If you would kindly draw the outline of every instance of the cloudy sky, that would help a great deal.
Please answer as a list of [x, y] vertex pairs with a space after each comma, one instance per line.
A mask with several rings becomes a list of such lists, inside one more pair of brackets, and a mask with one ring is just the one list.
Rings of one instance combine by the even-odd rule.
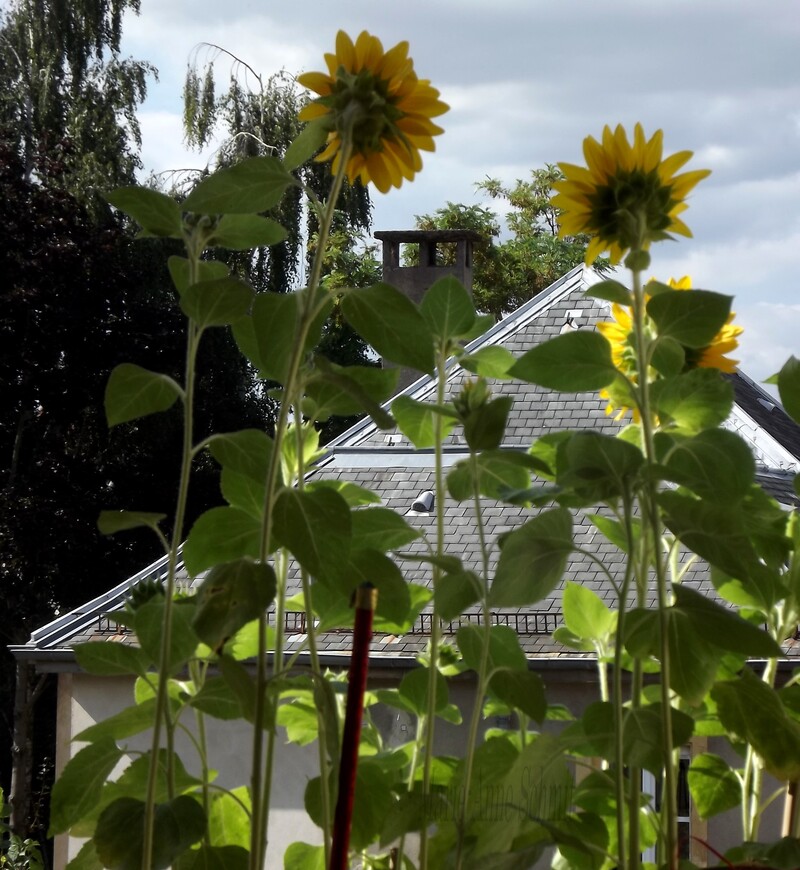
[[[275, 3], [267, 0], [141, 0], [141, 15], [125, 22], [125, 50], [156, 65], [160, 72], [141, 114], [146, 168], [156, 171], [203, 164], [208, 155], [188, 154], [180, 141], [180, 95], [185, 69], [197, 44], [213, 42], [229, 49], [265, 75], [283, 69], [293, 73], [324, 68], [322, 53], [331, 50], [339, 27], [354, 35], [364, 28], [379, 36], [387, 48], [407, 38], [419, 76], [430, 78], [452, 110], [439, 121], [446, 131], [415, 182], [385, 196], [374, 193], [374, 229], [412, 228], [415, 215], [435, 210], [448, 201], [491, 205], [475, 193], [474, 183], [490, 175], [510, 183], [549, 161], [581, 162], [581, 140], [590, 133], [598, 138], [605, 124], [642, 122], [647, 133], [663, 127], [666, 153], [686, 149], [696, 152], [688, 168], [711, 168], [714, 174], [694, 190], [685, 218], [695, 239], [655, 247], [653, 270], [661, 278], [691, 274], [695, 285], [735, 295], [737, 318], [746, 328], [740, 354], [743, 369], [758, 380], [774, 372], [791, 352], [800, 356], [800, 291], [796, 259], [800, 248], [800, 13], [798, 0], [439, 0], [352, 0]], [[224, 82], [231, 66], [219, 61], [217, 79]]]

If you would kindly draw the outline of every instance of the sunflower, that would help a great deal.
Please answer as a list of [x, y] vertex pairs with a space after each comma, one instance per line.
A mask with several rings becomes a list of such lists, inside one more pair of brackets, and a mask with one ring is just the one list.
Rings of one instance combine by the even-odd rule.
[[[736, 312], [731, 312], [725, 323], [708, 346], [701, 348], [692, 348], [684, 347], [686, 362], [685, 369], [698, 368], [715, 368], [726, 373], [732, 373], [736, 370], [739, 360], [730, 359], [725, 355], [738, 348], [738, 337], [743, 333], [743, 328], [732, 324]], [[672, 289], [684, 291], [693, 289], [690, 276], [685, 276], [678, 280], [670, 278], [669, 285]]]
[[[628, 307], [613, 303], [611, 307], [612, 320], [598, 323], [596, 328], [610, 342], [614, 366], [628, 381], [635, 384], [638, 380], [637, 362], [634, 347], [633, 324], [632, 313]], [[727, 320], [708, 346], [701, 348], [683, 347], [685, 361], [684, 372], [696, 368], [715, 368], [726, 373], [734, 373], [739, 361], [725, 356], [738, 347], [738, 337], [743, 331], [742, 327], [732, 324], [735, 313], [731, 312]], [[617, 412], [616, 419], [620, 419], [631, 409], [626, 402], [631, 390], [627, 383], [621, 378], [610, 387], [600, 391], [600, 397], [607, 401], [606, 414]], [[673, 291], [691, 291], [692, 283], [689, 275], [678, 279], [670, 278], [668, 285]], [[650, 319], [646, 318], [645, 329], [651, 331], [651, 340], [656, 337], [655, 328]], [[651, 368], [647, 374], [651, 380], [660, 376]], [[651, 298], [645, 285], [645, 303]], [[638, 411], [633, 410], [634, 422], [639, 420]]]
[[628, 308], [612, 302], [612, 320], [598, 323], [597, 328], [600, 333], [605, 336], [611, 345], [612, 359], [616, 368], [621, 372], [627, 375], [634, 373], [636, 364], [634, 352], [632, 314]]
[[688, 208], [684, 200], [693, 187], [711, 171], [699, 170], [674, 175], [693, 156], [691, 151], [682, 151], [662, 159], [663, 132], [659, 129], [648, 141], [640, 124], [635, 125], [633, 145], [620, 124], [614, 132], [606, 125], [600, 143], [589, 135], [582, 144], [587, 167], [559, 163], [565, 179], [554, 184], [557, 193], [552, 199], [553, 205], [562, 211], [559, 236], [587, 233], [594, 236], [587, 249], [585, 261], [589, 265], [604, 251], [609, 250], [611, 263], [617, 264], [628, 250], [646, 250], [653, 241], [671, 238], [670, 233], [692, 236], [690, 230], [678, 216]]
[[346, 171], [351, 183], [358, 177], [364, 185], [372, 181], [378, 190], [385, 193], [392, 187], [400, 187], [404, 178], [410, 180], [422, 167], [421, 151], [435, 151], [434, 137], [444, 131], [430, 120], [446, 112], [449, 107], [439, 99], [439, 93], [427, 80], [418, 78], [408, 54], [408, 43], [404, 41], [385, 52], [379, 39], [363, 30], [354, 43], [346, 33], [338, 31], [335, 54], [325, 54], [328, 73], [312, 72], [301, 75], [298, 83], [321, 96], [300, 110], [300, 120], [321, 122], [328, 131], [327, 146], [317, 157], [317, 161], [333, 160], [332, 171], [338, 172], [344, 141], [350, 143]]
[[[637, 366], [634, 345], [633, 320], [630, 308], [612, 302], [612, 320], [598, 323], [596, 328], [610, 343], [613, 362], [618, 371], [634, 384], [638, 381]], [[617, 412], [614, 420], [621, 420], [628, 411], [632, 411], [634, 422], [639, 422], [640, 418], [638, 410], [631, 408], [628, 403], [632, 401], [628, 384], [623, 378], [619, 378], [613, 384], [599, 391], [600, 398], [607, 401], [605, 412], [607, 416]]]

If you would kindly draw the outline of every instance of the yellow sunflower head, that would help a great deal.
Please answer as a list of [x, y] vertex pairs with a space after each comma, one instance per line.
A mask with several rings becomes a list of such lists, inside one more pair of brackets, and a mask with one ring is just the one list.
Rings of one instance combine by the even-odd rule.
[[420, 151], [435, 151], [434, 137], [444, 131], [430, 120], [448, 111], [448, 106], [439, 99], [439, 92], [426, 80], [418, 78], [408, 54], [408, 42], [401, 42], [386, 52], [377, 37], [363, 30], [354, 43], [346, 33], [338, 31], [335, 53], [324, 55], [329, 71], [305, 73], [298, 78], [299, 83], [320, 96], [301, 110], [300, 119], [304, 121], [318, 120], [328, 131], [328, 145], [316, 159], [320, 161], [333, 160], [333, 172], [338, 171], [344, 142], [348, 143], [346, 171], [350, 182], [359, 177], [364, 185], [371, 181], [384, 194], [392, 187], [400, 187], [404, 178], [410, 181], [422, 166]]
[[633, 336], [633, 325], [631, 311], [626, 307], [613, 302], [612, 307], [612, 320], [598, 323], [596, 328], [610, 343], [614, 365], [621, 372], [629, 376], [635, 375], [636, 365]]
[[590, 264], [604, 251], [609, 251], [612, 264], [618, 263], [627, 251], [647, 250], [651, 242], [671, 238], [670, 232], [691, 236], [689, 229], [678, 216], [687, 208], [685, 199], [690, 190], [711, 171], [700, 170], [674, 175], [693, 156], [691, 151], [682, 151], [662, 159], [663, 132], [659, 129], [648, 141], [640, 124], [636, 124], [632, 145], [621, 124], [613, 131], [606, 125], [600, 142], [589, 136], [584, 141], [585, 167], [559, 163], [566, 179], [553, 185], [557, 192], [551, 203], [562, 211], [560, 236], [588, 233], [593, 237], [586, 252], [586, 263]]
[[[715, 368], [726, 373], [732, 373], [736, 370], [739, 360], [730, 359], [725, 355], [738, 348], [738, 337], [743, 333], [743, 328], [732, 324], [736, 312], [731, 312], [726, 322], [708, 346], [701, 348], [692, 348], [684, 347], [685, 361], [685, 370], [696, 368]], [[670, 278], [668, 286], [675, 290], [692, 290], [691, 276], [684, 276], [678, 280]]]
[[[619, 420], [632, 410], [634, 422], [640, 421], [639, 412], [633, 407], [629, 384], [636, 384], [639, 378], [635, 350], [632, 313], [627, 306], [612, 303], [611, 310], [612, 320], [597, 323], [597, 330], [610, 342], [613, 364], [623, 376], [598, 394], [607, 401], [606, 414], [616, 413], [615, 419]], [[738, 337], [744, 330], [732, 323], [735, 313], [731, 312], [726, 322], [708, 346], [701, 348], [683, 347], [685, 361], [684, 372], [696, 368], [715, 368], [726, 373], [734, 373], [739, 361], [725, 356], [738, 346]], [[688, 275], [678, 279], [670, 278], [668, 285], [672, 290], [692, 291], [692, 281]], [[649, 318], [645, 318], [645, 329], [651, 331], [651, 340], [656, 337], [655, 326]], [[654, 380], [660, 377], [656, 370], [650, 366], [647, 379]], [[645, 285], [645, 303], [652, 297]], [[657, 279], [651, 278], [650, 284]]]
[[[634, 384], [638, 379], [632, 316], [629, 308], [613, 302], [611, 308], [612, 320], [598, 323], [596, 328], [610, 343], [613, 362], [618, 371]], [[615, 414], [615, 420], [620, 420], [631, 410], [635, 422], [640, 422], [640, 415], [637, 409], [631, 407], [633, 403], [627, 383], [623, 378], [619, 378], [612, 385], [601, 390], [599, 396], [607, 402], [605, 411], [607, 415]]]
[[599, 390], [599, 397], [607, 402], [605, 410], [606, 417], [613, 415], [613, 420], [618, 421], [624, 419], [627, 414], [631, 413], [633, 424], [641, 423], [641, 415], [638, 409], [634, 407], [630, 392], [623, 382], [615, 382], [612, 386]]

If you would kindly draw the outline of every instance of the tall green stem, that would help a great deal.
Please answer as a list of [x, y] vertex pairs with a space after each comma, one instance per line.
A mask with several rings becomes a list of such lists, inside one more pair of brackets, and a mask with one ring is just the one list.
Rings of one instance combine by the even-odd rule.
[[478, 731], [485, 696], [487, 689], [487, 676], [491, 639], [491, 615], [489, 605], [489, 557], [480, 502], [480, 492], [478, 484], [478, 470], [476, 453], [470, 452], [471, 473], [473, 484], [473, 502], [482, 560], [482, 607], [484, 620], [482, 649], [475, 698], [469, 728], [464, 777], [462, 803], [459, 813], [458, 836], [456, 859], [456, 870], [461, 870], [463, 859], [463, 849], [470, 791]]
[[[330, 768], [327, 757], [327, 728], [325, 711], [320, 703], [317, 708], [318, 738], [317, 743], [322, 786], [321, 793], [322, 826], [325, 866], [329, 867], [332, 833], [332, 818], [330, 802], [330, 792], [328, 786]], [[316, 681], [322, 678], [317, 648], [312, 595], [309, 575], [305, 569], [301, 569], [301, 576], [311, 668], [316, 688]], [[295, 431], [297, 447], [297, 487], [301, 492], [304, 488], [305, 470], [304, 459], [305, 455], [304, 448], [305, 433], [302, 427], [302, 419], [298, 405], [295, 405]]]
[[[437, 600], [435, 594], [441, 574], [441, 567], [435, 564], [432, 573], [434, 594], [431, 624], [430, 657], [429, 665], [430, 675], [428, 690], [425, 743], [425, 753], [423, 765], [423, 790], [424, 800], [428, 800], [430, 796], [436, 709], [436, 679], [438, 667], [440, 632]], [[436, 545], [436, 556], [441, 557], [444, 553], [444, 514], [445, 492], [443, 473], [442, 450], [443, 427], [441, 414], [434, 413], [435, 460], [435, 497], [437, 530]], [[446, 356], [443, 348], [437, 351], [437, 405], [443, 405], [445, 398], [445, 370]], [[428, 827], [426, 823], [422, 828], [420, 842], [420, 870], [427, 870]]]
[[[626, 870], [628, 865], [626, 853], [625, 827], [625, 770], [623, 744], [624, 707], [622, 658], [626, 614], [631, 584], [634, 574], [635, 539], [631, 519], [632, 508], [630, 496], [626, 492], [624, 500], [624, 517], [628, 554], [625, 572], [620, 590], [617, 625], [614, 641], [613, 708], [615, 741], [614, 752], [615, 764], [614, 775], [617, 824], [617, 859], [620, 870]], [[638, 814], [636, 819], [631, 818], [629, 809], [629, 836], [638, 822]], [[635, 860], [634, 856], [630, 855], [631, 862]]]
[[[210, 776], [204, 712], [195, 708], [195, 721], [198, 735], [196, 743], [201, 765], [202, 793], [202, 804], [207, 819], [209, 817], [210, 803], [209, 782]], [[191, 661], [189, 666], [191, 678], [195, 686], [195, 690], [199, 690], [204, 681], [204, 676], [197, 661]], [[207, 828], [205, 838], [206, 845], [211, 845]]]
[[[293, 402], [297, 399], [299, 373], [310, 326], [317, 312], [317, 292], [322, 271], [322, 263], [339, 194], [344, 181], [351, 146], [346, 139], [341, 146], [339, 167], [332, 184], [328, 201], [321, 220], [318, 241], [308, 286], [301, 294], [301, 302], [295, 338], [290, 356], [284, 388], [284, 398], [281, 403], [275, 429], [274, 443], [265, 481], [264, 512], [259, 557], [261, 561], [266, 561], [269, 554], [269, 542], [272, 530], [272, 514], [277, 491], [283, 439], [285, 435]], [[270, 803], [275, 744], [275, 728], [269, 729], [265, 759], [264, 744], [264, 719], [266, 712], [267, 667], [267, 617], [265, 613], [259, 621], [259, 644], [255, 686], [256, 696], [253, 738], [253, 764], [251, 780], [253, 826], [251, 836], [251, 870], [263, 870], [268, 839], [268, 812]], [[283, 666], [283, 614], [285, 607], [285, 584], [279, 584], [276, 599], [276, 637], [273, 671], [276, 675]]]
[[[662, 804], [665, 833], [665, 863], [670, 868], [677, 867], [677, 798], [675, 760], [670, 711], [671, 705], [669, 639], [669, 594], [663, 557], [659, 544], [663, 534], [657, 502], [657, 493], [655, 483], [649, 475], [643, 486], [642, 511], [642, 544], [648, 553], [653, 553], [660, 633], [661, 695], [663, 726], [662, 750], [664, 770], [664, 787], [662, 791]], [[648, 377], [650, 354], [650, 343], [645, 328], [645, 297], [640, 270], [633, 269], [633, 310], [638, 374], [637, 395], [641, 418], [642, 448], [649, 467], [656, 463], [653, 423]], [[636, 856], [630, 855], [631, 860], [636, 860]]]
[[[283, 669], [285, 633], [285, 591], [288, 572], [288, 555], [286, 550], [280, 549], [275, 557], [276, 569], [276, 576], [278, 580], [275, 617], [276, 622], [273, 667], [273, 677], [279, 676]], [[264, 838], [264, 846], [259, 854], [265, 855], [267, 843], [269, 805], [274, 763], [274, 752], [276, 737], [276, 729], [272, 727], [268, 729], [266, 755], [263, 777], [265, 795], [258, 801], [259, 813], [257, 821], [253, 810], [253, 822]]]
[[[185, 367], [184, 410], [184, 424], [181, 465], [174, 526], [169, 551], [161, 650], [155, 712], [146, 795], [142, 858], [142, 870], [150, 870], [154, 843], [155, 821], [155, 803], [159, 767], [158, 763], [162, 722], [169, 728], [168, 691], [170, 654], [172, 631], [172, 615], [179, 547], [182, 539], [193, 451], [193, 407], [196, 355], [202, 332], [190, 319], [188, 325]], [[187, 242], [189, 256], [190, 284], [196, 283], [200, 250], [195, 240], [191, 239]], [[168, 751], [167, 764], [167, 777], [169, 783], [173, 779], [172, 756]]]
[[[759, 834], [763, 780], [763, 765], [758, 755], [750, 744], [748, 744], [745, 757], [743, 781], [743, 796], [742, 809], [743, 835], [745, 840], [757, 841]], [[766, 663], [762, 677], [763, 682], [773, 688], [777, 669], [777, 658], [769, 658]]]

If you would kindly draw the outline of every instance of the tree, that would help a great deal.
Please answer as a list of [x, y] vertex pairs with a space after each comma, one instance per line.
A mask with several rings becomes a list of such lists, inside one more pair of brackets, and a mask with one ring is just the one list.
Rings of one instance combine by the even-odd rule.
[[[64, 516], [67, 504], [93, 510], [95, 500], [85, 498], [97, 472], [88, 461], [98, 429], [83, 399], [99, 369], [83, 317], [90, 310], [120, 317], [112, 286], [97, 290], [114, 266], [119, 232], [101, 193], [132, 180], [138, 163], [139, 129], [134, 111], [144, 97], [150, 65], [120, 57], [121, 21], [126, 8], [138, 11], [138, 0], [12, 0], [0, 18], [0, 249], [3, 253], [2, 373], [4, 386], [0, 430], [3, 455], [2, 500], [0, 507], [0, 580], [7, 619], [0, 634], [4, 642], [18, 642], [81, 591], [97, 552], [96, 531], [83, 513], [72, 525]], [[11, 815], [17, 833], [25, 833], [32, 824], [31, 780], [34, 773], [31, 721], [32, 706], [44, 687], [30, 683], [22, 672], [14, 693], [15, 667], [5, 651], [0, 654], [0, 691], [5, 698], [15, 697], [15, 710], [3, 708], [15, 770]], [[40, 747], [35, 768], [38, 794], [46, 794], [48, 775], [52, 775], [53, 693], [44, 692], [51, 707], [32, 724]], [[99, 559], [97, 581], [104, 583], [118, 565]], [[0, 779], [8, 785], [8, 754], [0, 756]], [[83, 465], [75, 460], [86, 451]]]
[[147, 76], [157, 74], [152, 65], [120, 56], [122, 17], [128, 8], [138, 13], [139, 0], [71, 0], [67, 3], [54, 0], [14, 0], [0, 22], [0, 123], [21, 158], [25, 178], [30, 179], [34, 172], [47, 171], [81, 200], [103, 207], [101, 194], [122, 183], [133, 183], [135, 169], [139, 167], [138, 149], [142, 141], [135, 110], [145, 97]]
[[[1, 493], [0, 504], [0, 586], [7, 619], [0, 630], [2, 644], [23, 642], [33, 629], [109, 587], [161, 554], [156, 539], [138, 533], [104, 540], [95, 523], [100, 509], [136, 505], [172, 515], [182, 428], [177, 415], [164, 415], [158, 426], [147, 420], [108, 431], [103, 411], [104, 386], [112, 368], [136, 350], [136, 363], [178, 375], [183, 369], [183, 323], [165, 266], [167, 244], [151, 241], [134, 243], [103, 198], [110, 189], [132, 183], [138, 165], [139, 131], [135, 111], [144, 96], [149, 64], [120, 58], [121, 21], [127, 8], [138, 12], [138, 0], [14, 1], [0, 22], [0, 249], [3, 253], [0, 376], [4, 385], [0, 410]], [[252, 391], [252, 375], [228, 333], [207, 336], [199, 361], [198, 432], [268, 425], [267, 404]], [[53, 723], [55, 709], [43, 710], [35, 721], [37, 762], [33, 763], [30, 733], [24, 733], [39, 686], [25, 687], [25, 674], [19, 682], [18, 709], [1, 711], [8, 737], [1, 745], [14, 746], [15, 786], [11, 796], [15, 827], [22, 833], [30, 826], [30, 777], [37, 775], [36, 790], [46, 794], [53, 757], [46, 726]], [[188, 520], [220, 500], [218, 476], [210, 461], [199, 460]], [[14, 664], [4, 650], [0, 656], [0, 690], [5, 698], [14, 698]], [[0, 756], [0, 781], [8, 789], [9, 753]], [[211, 369], [209, 358], [225, 358], [229, 364]]]
[[[480, 206], [449, 203], [430, 215], [417, 216], [416, 223], [418, 229], [461, 229], [474, 230], [484, 235], [485, 241], [475, 246], [473, 265], [473, 295], [479, 308], [500, 317], [517, 308], [583, 260], [588, 242], [588, 237], [580, 236], [558, 239], [558, 213], [550, 203], [550, 194], [554, 183], [562, 178], [559, 168], [548, 164], [544, 168], [532, 170], [530, 181], [517, 180], [512, 188], [495, 179], [487, 179], [476, 184], [477, 189], [502, 202], [508, 207], [506, 222], [511, 238], [500, 242], [501, 228], [497, 215], [489, 209]], [[601, 273], [608, 268], [603, 260], [595, 265]]]

